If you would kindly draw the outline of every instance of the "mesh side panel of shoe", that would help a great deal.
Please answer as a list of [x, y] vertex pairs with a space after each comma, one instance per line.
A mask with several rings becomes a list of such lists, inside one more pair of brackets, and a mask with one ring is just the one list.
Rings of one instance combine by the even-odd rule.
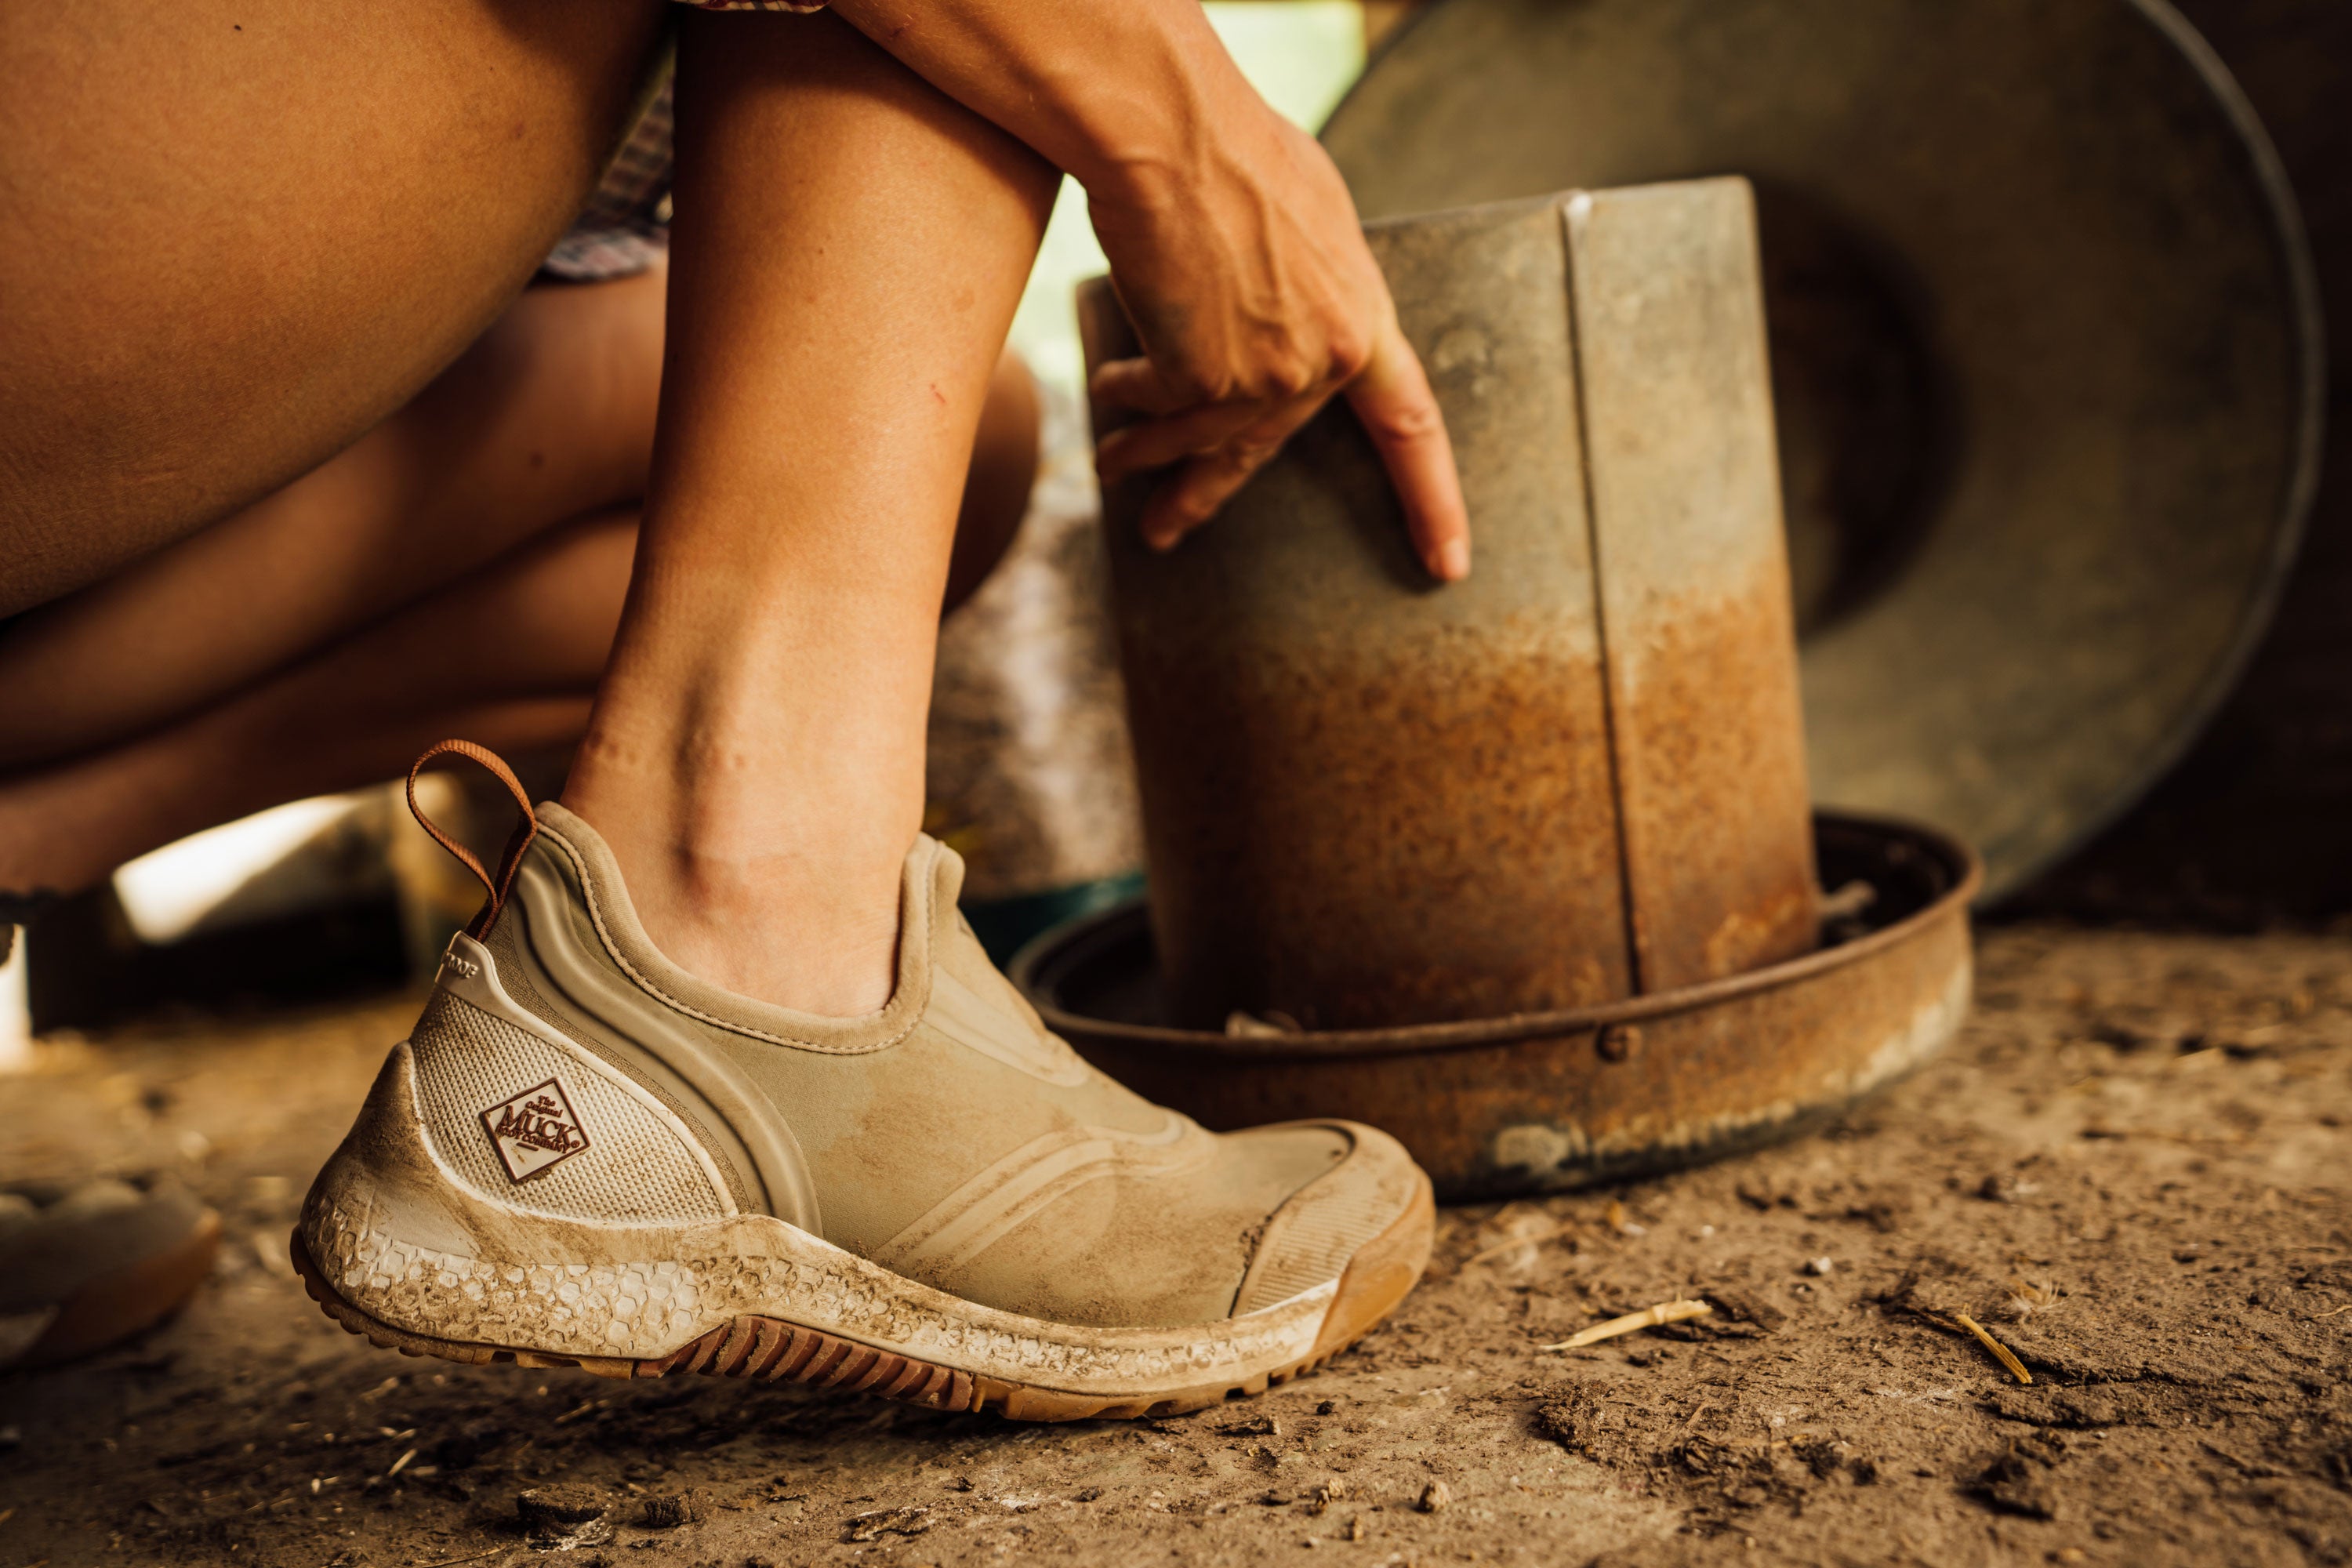
[[1376, 1189], [1306, 1194], [1307, 1206], [1265, 1243], [1272, 1251], [1233, 1309], [1239, 1315], [1271, 1306], [1338, 1277], [1354, 1253], [1397, 1218], [1395, 1205]]
[[[631, 1081], [679, 1119], [706, 1149], [718, 1146], [709, 1128], [693, 1110], [609, 1049], [602, 1046], [574, 1016], [550, 999], [530, 979], [530, 967], [522, 961], [513, 920], [502, 919], [484, 942], [497, 962], [499, 983], [518, 1005]], [[722, 1161], [720, 1168], [730, 1183], [732, 1202], [740, 1208], [751, 1207], [750, 1196], [730, 1166]]]
[[[436, 1154], [483, 1194], [520, 1212], [608, 1223], [637, 1221], [691, 1222], [721, 1218], [732, 1208], [667, 1121], [603, 1071], [461, 999], [441, 994], [431, 999], [411, 1038], [425, 1125]], [[544, 1163], [517, 1181], [484, 1119], [552, 1080], [575, 1128], [567, 1136], [584, 1140], [584, 1147]], [[526, 1163], [546, 1160], [545, 1153], [524, 1150]]]

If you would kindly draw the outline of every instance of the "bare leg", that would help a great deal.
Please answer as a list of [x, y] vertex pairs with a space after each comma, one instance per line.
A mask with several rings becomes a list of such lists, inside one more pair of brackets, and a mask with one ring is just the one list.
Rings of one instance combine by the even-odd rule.
[[1039, 468], [1042, 415], [1035, 381], [1023, 358], [1008, 349], [998, 361], [988, 388], [965, 479], [943, 603], [950, 612], [975, 592], [1012, 543], [1026, 510]]
[[659, 0], [422, 0], [385, 6], [324, 7], [304, 0], [90, 0], [71, 5], [0, 5], [0, 205], [10, 228], [0, 266], [0, 615], [50, 600], [292, 482], [410, 400], [506, 310], [575, 212], [610, 152], [664, 11]]
[[[815, 1007], [853, 1011], [880, 997], [826, 989], [845, 967], [887, 985], [898, 860], [920, 817], [922, 721], [932, 643], [970, 445], [1002, 337], [1045, 218], [1055, 176], [1039, 160], [919, 82], [838, 23], [693, 17], [688, 31], [731, 27], [725, 53], [690, 44], [688, 71], [709, 86], [685, 132], [707, 151], [682, 245], [692, 251], [697, 211], [710, 234], [678, 321], [694, 390], [671, 407], [670, 524], [646, 548], [635, 658], [614, 679], [603, 738], [573, 801], [594, 820], [660, 826], [636, 844], [615, 832], [656, 932], [718, 980]], [[0, 781], [0, 834], [13, 847], [0, 887], [74, 886], [160, 838], [279, 798], [392, 773], [417, 738], [458, 721], [435, 676], [454, 651], [474, 672], [484, 738], [514, 745], [566, 739], [580, 725], [577, 689], [508, 689], [484, 668], [482, 629], [519, 612], [472, 580], [200, 714], [166, 723], [149, 737]], [[197, 395], [175, 381], [158, 417], [167, 437], [194, 441]], [[140, 542], [137, 530], [104, 529], [65, 566], [81, 574]], [[1018, 500], [964, 506], [967, 537], [1009, 532]], [[80, 468], [49, 463], [26, 495], [71, 502]], [[168, 705], [152, 690], [114, 705], [104, 729], [117, 730]], [[766, 919], [780, 928], [744, 967], [725, 949]], [[247, 479], [283, 458], [231, 431]], [[55, 730], [15, 742], [19, 758], [70, 744]], [[195, 572], [209, 595], [235, 599], [242, 584]], [[305, 629], [366, 612], [348, 597]], [[249, 646], [206, 678], [261, 662]], [[575, 631], [596, 619], [575, 605], [560, 619]], [[572, 661], [592, 674], [602, 651]], [[709, 753], [738, 766], [700, 770]]]
[[679, 163], [667, 374], [638, 572], [595, 712], [563, 799], [611, 841], [650, 934], [683, 966], [740, 993], [819, 1013], [857, 1014], [887, 1000], [896, 939], [898, 872], [921, 821], [924, 723], [936, 628], [962, 471], [992, 367], [1047, 216], [1055, 173], [1027, 149], [931, 89], [835, 18], [689, 14], [681, 30]]
[[587, 512], [634, 504], [644, 495], [659, 381], [664, 270], [614, 282], [531, 289], [418, 398], [344, 452], [281, 491], [86, 590], [32, 612], [0, 638], [0, 771], [88, 752], [188, 714], [470, 573], [540, 531]]
[[568, 745], [580, 736], [625, 591], [635, 531], [634, 516], [624, 511], [582, 521], [233, 700], [154, 734], [74, 762], [0, 779], [0, 889], [74, 889], [98, 880], [124, 860], [180, 836], [278, 803], [397, 776], [426, 744], [455, 732], [513, 751]]
[[[634, 508], [574, 520], [222, 702], [77, 759], [0, 773], [0, 889], [73, 889], [97, 880], [126, 859], [191, 832], [307, 795], [346, 789], [398, 775], [431, 741], [460, 733], [503, 751], [571, 748], [580, 740], [626, 590], [637, 534]], [[954, 543], [948, 609], [982, 582], [1010, 542], [1024, 507], [1035, 458], [1034, 392], [1021, 362], [1009, 355], [1000, 365], [971, 468]], [[92, 624], [97, 665], [63, 669], [63, 680], [100, 702], [112, 700], [108, 679], [138, 675], [104, 635], [121, 632], [135, 651], [138, 627], [109, 616]], [[238, 585], [198, 579], [190, 584], [193, 613], [206, 612]], [[384, 569], [411, 570], [413, 561], [387, 548]], [[163, 598], [159, 613], [179, 613], [181, 601]], [[0, 685], [16, 678], [0, 655]]]
[[[25, 616], [0, 637], [0, 774], [100, 751], [186, 717], [468, 574], [531, 536], [588, 512], [634, 505], [645, 495], [660, 373], [666, 268], [614, 283], [532, 289], [419, 398], [340, 456], [282, 491], [94, 586]], [[999, 366], [970, 468], [949, 598], [957, 602], [976, 587], [1017, 528], [1035, 467], [1037, 412], [1026, 370], [1011, 355]]]

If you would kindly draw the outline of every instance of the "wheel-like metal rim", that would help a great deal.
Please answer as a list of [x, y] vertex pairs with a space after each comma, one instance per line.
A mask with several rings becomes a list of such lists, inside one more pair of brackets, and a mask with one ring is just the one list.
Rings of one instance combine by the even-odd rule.
[[1072, 922], [1036, 938], [1014, 957], [1010, 977], [1054, 1030], [1089, 1038], [1148, 1045], [1204, 1056], [1261, 1062], [1428, 1053], [1590, 1032], [1608, 1025], [1652, 1019], [1711, 1007], [1870, 961], [1929, 927], [1958, 916], [1979, 889], [1983, 867], [1972, 850], [1948, 834], [1917, 824], [1847, 813], [1816, 812], [1816, 826], [1825, 834], [1872, 837], [1920, 853], [1944, 871], [1945, 888], [1927, 905], [1880, 929], [1801, 957], [1717, 981], [1597, 1006], [1385, 1029], [1309, 1031], [1295, 1036], [1234, 1037], [1205, 1031], [1118, 1022], [1070, 1013], [1053, 1001], [1044, 981], [1054, 971], [1066, 971], [1114, 942], [1126, 941], [1147, 907], [1140, 899]]

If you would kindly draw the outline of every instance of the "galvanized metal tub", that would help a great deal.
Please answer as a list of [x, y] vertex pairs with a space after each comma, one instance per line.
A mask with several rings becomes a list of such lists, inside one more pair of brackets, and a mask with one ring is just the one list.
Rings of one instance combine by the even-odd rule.
[[1985, 854], [1991, 896], [2017, 888], [2123, 809], [2177, 759], [2237, 679], [2294, 555], [2316, 479], [2326, 394], [2317, 289], [2293, 193], [2253, 111], [2206, 43], [2165, 0], [1438, 0], [1392, 37], [1321, 133], [1367, 220], [1550, 191], [1741, 173], [1758, 190], [1814, 801], [1946, 824]]
[[[1134, 522], [1156, 475], [1109, 487], [1103, 511], [1171, 1022], [1213, 1027], [1236, 1010], [1329, 1029], [1405, 1026], [1601, 1004], [1719, 979], [1811, 950], [1816, 932], [1808, 795], [1751, 195], [1742, 180], [1720, 179], [1547, 197], [1395, 219], [1366, 231], [1447, 419], [1470, 511], [1478, 565], [1466, 582], [1433, 584], [1411, 557], [1399, 503], [1352, 411], [1335, 402], [1236, 495], [1215, 522], [1165, 556], [1141, 545]], [[1081, 299], [1092, 363], [1135, 353], [1116, 304], [1099, 289]]]
[[1887, 820], [1822, 812], [1814, 820], [1820, 881], [1833, 890], [1866, 884], [1868, 907], [1825, 928], [1825, 946], [1804, 956], [1726, 979], [1601, 1005], [1454, 1024], [1239, 1037], [1167, 1026], [1147, 910], [1138, 901], [1042, 936], [1015, 959], [1012, 976], [1047, 1022], [1095, 1065], [1146, 1095], [1221, 1130], [1302, 1117], [1343, 1115], [1397, 1135], [1432, 1175], [1441, 1199], [1464, 1201], [1559, 1190], [1688, 1165], [1802, 1131], [1909, 1070], [1949, 1041], [1967, 1013], [1972, 973], [1968, 906], [1981, 879], [1977, 857], [1948, 834]]

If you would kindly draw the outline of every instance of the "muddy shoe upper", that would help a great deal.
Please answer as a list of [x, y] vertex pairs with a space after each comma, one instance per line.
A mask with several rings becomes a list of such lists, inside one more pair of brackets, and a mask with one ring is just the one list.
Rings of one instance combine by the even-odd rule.
[[1024, 1383], [1149, 1402], [1223, 1381], [1244, 1385], [1307, 1361], [1338, 1327], [1359, 1333], [1408, 1288], [1427, 1249], [1428, 1184], [1393, 1140], [1345, 1121], [1297, 1123], [1219, 1136], [1134, 1095], [1078, 1059], [991, 964], [955, 908], [961, 862], [926, 837], [905, 862], [896, 987], [880, 1011], [847, 1020], [802, 1014], [727, 993], [677, 969], [644, 935], [609, 850], [584, 822], [551, 805], [483, 941], [457, 936], [412, 1038], [395, 1050], [357, 1127], [314, 1187], [299, 1239], [340, 1304], [401, 1333], [541, 1353], [656, 1362], [749, 1314], [992, 1379], [1007, 1372], [996, 1334], [1057, 1365]]

